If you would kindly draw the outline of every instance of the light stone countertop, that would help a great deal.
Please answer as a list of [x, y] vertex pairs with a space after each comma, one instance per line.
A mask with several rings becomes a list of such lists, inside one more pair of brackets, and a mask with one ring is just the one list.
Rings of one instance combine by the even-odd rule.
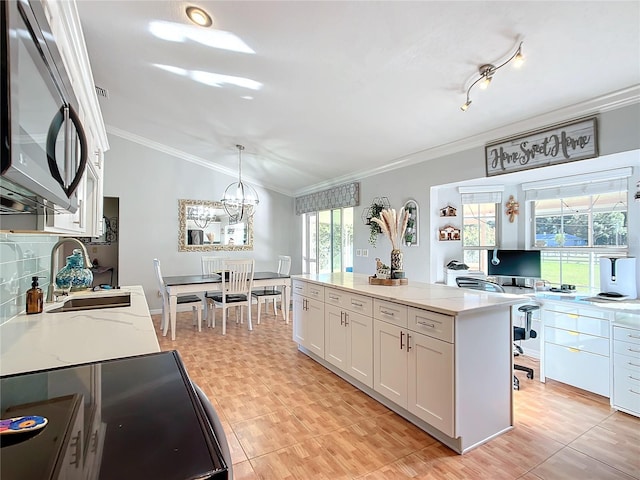
[[82, 292], [72, 294], [63, 300], [77, 296], [93, 296], [110, 295], [129, 291], [131, 295], [131, 306], [67, 312], [50, 313], [49, 310], [60, 307], [63, 302], [45, 304], [44, 313], [31, 315], [21, 314], [0, 326], [0, 375], [4, 375], [130, 356], [161, 351], [160, 349], [142, 286], [129, 286], [116, 290], [105, 290], [98, 292]]
[[456, 315], [469, 312], [517, 304], [531, 299], [523, 295], [492, 293], [438, 284], [415, 282], [408, 280], [408, 285], [390, 286], [369, 284], [368, 275], [347, 272], [339, 273], [328, 274], [315, 274], [293, 275], [292, 279], [306, 280], [323, 286], [336, 288], [374, 297], [379, 299], [392, 301], [449, 315]]

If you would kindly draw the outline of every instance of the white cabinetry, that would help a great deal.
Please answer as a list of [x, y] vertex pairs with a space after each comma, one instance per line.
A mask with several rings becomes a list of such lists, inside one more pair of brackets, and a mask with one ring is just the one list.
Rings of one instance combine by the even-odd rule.
[[543, 313], [544, 329], [544, 340], [541, 367], [541, 381], [550, 378], [606, 397], [610, 397], [610, 322], [615, 313], [586, 307], [549, 302], [544, 305]]
[[[463, 306], [467, 300], [456, 289], [428, 284], [414, 284], [410, 288], [394, 287], [375, 289], [369, 286], [366, 275], [352, 274], [335, 275], [331, 277], [317, 275], [314, 281], [293, 278], [294, 304], [294, 339], [309, 356], [458, 452], [462, 453], [511, 428], [513, 424], [512, 407], [512, 363], [510, 306], [516, 302], [509, 298], [500, 304], [482, 304], [482, 296], [471, 309]], [[324, 350], [317, 348], [319, 341], [311, 341], [310, 327], [316, 317], [309, 312], [310, 302], [319, 298], [322, 291], [324, 298]], [[416, 298], [435, 299], [447, 297], [447, 306], [438, 305], [438, 301], [421, 301]], [[451, 295], [460, 295], [459, 302], [450, 302]]]
[[375, 299], [374, 304], [374, 389], [394, 402], [449, 436], [454, 437], [454, 384], [455, 380], [453, 339], [454, 317]]
[[612, 407], [640, 417], [640, 323], [635, 328], [619, 325], [614, 325], [613, 330], [613, 378]]
[[303, 346], [324, 359], [324, 287], [309, 283], [297, 280], [293, 280], [293, 314], [294, 318], [293, 339], [297, 343]]
[[335, 289], [325, 288], [325, 360], [369, 387], [373, 387], [373, 333], [372, 302], [371, 298], [352, 294]]

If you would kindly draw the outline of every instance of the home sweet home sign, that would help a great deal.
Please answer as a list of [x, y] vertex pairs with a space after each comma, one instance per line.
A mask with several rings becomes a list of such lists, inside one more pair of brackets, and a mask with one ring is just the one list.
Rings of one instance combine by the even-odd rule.
[[592, 117], [529, 133], [525, 135], [511, 138], [490, 144], [485, 147], [486, 169], [487, 177], [557, 164], [597, 157], [598, 153], [597, 131], [596, 118]]

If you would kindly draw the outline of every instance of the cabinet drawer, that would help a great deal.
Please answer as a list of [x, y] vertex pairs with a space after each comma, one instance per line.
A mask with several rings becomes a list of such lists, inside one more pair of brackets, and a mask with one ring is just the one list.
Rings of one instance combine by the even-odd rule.
[[627, 368], [624, 366], [619, 366], [619, 360], [617, 357], [615, 360], [613, 388], [613, 405], [630, 411], [640, 415], [640, 368], [635, 367]]
[[631, 372], [631, 371], [635, 373], [635, 377], [640, 379], [640, 357], [632, 357], [618, 353], [614, 353], [614, 371], [617, 371], [619, 369], [625, 369]]
[[323, 302], [324, 300], [324, 287], [309, 283], [306, 286], [306, 296], [312, 298], [317, 299]]
[[635, 362], [640, 364], [640, 345], [632, 343], [620, 341], [621, 340], [614, 340], [613, 345], [613, 354], [624, 356], [637, 361]]
[[373, 302], [372, 298], [347, 292], [341, 290], [330, 288], [326, 288], [324, 294], [324, 299], [325, 303], [335, 305], [346, 310], [359, 313], [370, 316], [372, 315], [373, 306]]
[[631, 343], [640, 346], [640, 331], [616, 326], [614, 326], [613, 331], [613, 337], [614, 341], [619, 341]]
[[597, 336], [561, 329], [549, 327], [545, 327], [545, 343], [550, 343], [570, 348], [581, 351], [588, 352], [604, 356], [609, 357], [610, 344], [609, 339]]
[[406, 328], [408, 325], [408, 307], [403, 305], [398, 304], [377, 299], [374, 299], [373, 308], [373, 317], [377, 319], [391, 323], [398, 326]]
[[454, 343], [454, 317], [452, 316], [412, 307], [408, 307], [408, 328], [431, 337], [451, 343]]
[[317, 299], [324, 302], [324, 287], [308, 282], [302, 280], [298, 280], [294, 279], [292, 285], [292, 292], [308, 297]]
[[609, 321], [601, 319], [583, 316], [571, 313], [549, 312], [545, 312], [544, 319], [544, 325], [581, 333], [599, 336], [605, 338], [609, 338]]
[[302, 295], [306, 295], [306, 290], [307, 282], [306, 282], [299, 280], [294, 279], [292, 283], [292, 292], [295, 293]]
[[610, 311], [601, 310], [585, 307], [578, 307], [574, 304], [567, 304], [549, 303], [544, 305], [544, 310], [549, 313], [554, 312], [561, 313], [565, 313], [604, 320], [608, 320], [612, 319], [614, 314]]
[[610, 378], [609, 369], [609, 358], [603, 356], [577, 350], [562, 346], [551, 344], [545, 344], [545, 377], [553, 379], [609, 398], [609, 382]]

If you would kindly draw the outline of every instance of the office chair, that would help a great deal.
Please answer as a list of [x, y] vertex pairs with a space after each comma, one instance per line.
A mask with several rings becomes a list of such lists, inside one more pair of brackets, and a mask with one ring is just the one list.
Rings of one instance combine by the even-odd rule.
[[[531, 328], [532, 322], [532, 312], [541, 308], [537, 305], [523, 305], [518, 308], [518, 312], [523, 312], [525, 315], [525, 327], [513, 327], [514, 335], [514, 341], [526, 340], [530, 338], [537, 338], [537, 332]], [[520, 365], [514, 364], [514, 369], [521, 371], [526, 372], [528, 378], [533, 380], [534, 374], [534, 369]], [[514, 343], [514, 347], [516, 351], [515, 356], [523, 353], [522, 348]], [[514, 389], [519, 390], [519, 380], [514, 374], [514, 383], [513, 385]]]
[[[525, 327], [513, 327], [513, 341], [519, 341], [537, 337], [537, 332], [531, 329], [532, 319], [532, 312], [541, 308], [536, 305], [522, 305], [517, 310], [525, 314]], [[504, 288], [498, 284], [485, 280], [472, 277], [457, 277], [456, 282], [458, 287], [498, 293], [505, 293]], [[535, 371], [531, 368], [514, 364], [514, 369], [526, 372], [528, 378], [533, 379]], [[514, 343], [514, 357], [524, 353], [522, 348]], [[513, 388], [519, 391], [519, 379], [513, 374]]]

